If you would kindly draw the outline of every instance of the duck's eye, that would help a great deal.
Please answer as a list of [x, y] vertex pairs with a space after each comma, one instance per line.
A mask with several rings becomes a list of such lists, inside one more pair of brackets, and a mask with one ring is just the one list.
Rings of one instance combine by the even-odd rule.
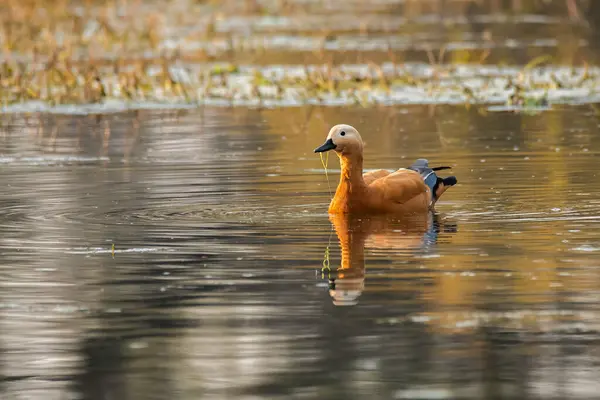
[[345, 136], [346, 132], [345, 134], [345, 131], [341, 131], [340, 134], [341, 136]]

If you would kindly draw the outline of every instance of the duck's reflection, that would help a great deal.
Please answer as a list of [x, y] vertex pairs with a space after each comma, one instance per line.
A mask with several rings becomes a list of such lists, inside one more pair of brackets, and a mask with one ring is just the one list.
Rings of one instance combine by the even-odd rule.
[[395, 220], [385, 217], [358, 217], [340, 214], [329, 216], [338, 237], [341, 249], [341, 266], [334, 271], [326, 267], [323, 276], [329, 280], [329, 293], [335, 306], [345, 306], [357, 304], [365, 286], [365, 246], [371, 251], [383, 250], [387, 252], [411, 254], [432, 252], [437, 243], [439, 234], [443, 232], [456, 232], [456, 224], [430, 211], [431, 213]]

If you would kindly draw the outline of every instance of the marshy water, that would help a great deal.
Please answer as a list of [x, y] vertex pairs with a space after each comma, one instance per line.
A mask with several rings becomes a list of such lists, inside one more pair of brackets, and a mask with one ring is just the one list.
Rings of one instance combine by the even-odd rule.
[[[558, 108], [531, 116], [506, 112], [483, 115], [473, 108], [412, 106], [359, 109], [325, 107], [260, 110], [217, 108], [191, 111], [123, 113], [101, 117], [11, 117], [1, 136], [0, 253], [1, 266], [0, 327], [2, 399], [243, 398], [501, 398], [592, 398], [599, 389], [595, 366], [600, 360], [596, 344], [599, 336], [600, 196], [597, 168], [600, 153], [599, 118], [589, 106]], [[313, 148], [322, 143], [329, 126], [339, 120], [358, 126], [367, 142], [365, 168], [398, 168], [422, 155], [438, 165], [451, 164], [460, 183], [445, 194], [430, 220], [404, 224], [378, 220], [329, 220], [326, 210], [330, 196], [322, 165]], [[330, 184], [337, 184], [337, 159], [329, 158]], [[330, 269], [321, 271], [328, 248]]]
[[[10, 0], [10, 13], [0, 13], [1, 44], [12, 52], [0, 55], [0, 392], [1, 400], [240, 399], [597, 399], [600, 327], [600, 189], [598, 171], [600, 156], [600, 78], [594, 5], [576, 10], [573, 1], [509, 2], [296, 0], [259, 2], [174, 0], [169, 3], [127, 1], [38, 7], [36, 2]], [[397, 169], [425, 156], [434, 165], [451, 165], [460, 183], [443, 195], [436, 213], [414, 221], [330, 218], [326, 209], [338, 179], [339, 163], [331, 153], [327, 173], [313, 149], [321, 144], [331, 126], [341, 122], [356, 126], [366, 141], [365, 167]]]

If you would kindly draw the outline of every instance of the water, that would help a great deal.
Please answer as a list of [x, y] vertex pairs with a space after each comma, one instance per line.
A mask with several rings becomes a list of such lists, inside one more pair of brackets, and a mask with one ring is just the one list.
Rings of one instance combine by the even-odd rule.
[[[210, 106], [109, 101], [99, 105], [51, 106], [37, 102], [3, 106], [0, 133], [0, 400], [118, 399], [589, 399], [597, 397], [600, 329], [598, 289], [600, 258], [599, 120], [597, 107], [556, 105], [560, 102], [595, 103], [598, 98], [595, 80], [566, 91], [581, 71], [597, 76], [597, 21], [591, 7], [567, 18], [565, 2], [508, 2], [306, 1], [221, 3], [178, 0], [166, 8], [155, 2], [123, 2], [97, 11], [112, 30], [101, 29], [93, 10], [72, 9], [85, 17], [80, 25], [48, 23], [42, 7], [32, 23], [41, 29], [15, 29], [13, 58], [31, 64], [35, 47], [54, 55], [53, 43], [72, 47], [74, 57], [91, 55], [114, 68], [114, 58], [159, 63], [176, 49], [175, 67], [196, 71], [213, 62], [231, 61], [250, 77], [256, 67], [275, 73], [304, 71], [306, 64], [331, 64], [341, 68], [373, 62], [413, 66], [418, 75], [431, 75], [460, 92], [445, 97], [395, 88], [402, 98], [366, 108], [320, 99], [329, 106], [270, 109], [267, 100], [257, 109], [230, 106], [230, 100]], [[460, 183], [444, 195], [435, 214], [407, 222], [376, 218], [329, 218], [326, 210], [340, 170], [334, 156], [329, 159], [329, 188], [322, 164], [312, 150], [322, 143], [330, 126], [343, 122], [358, 127], [366, 141], [365, 168], [400, 168], [423, 156], [436, 165], [451, 165]], [[432, 105], [389, 105], [393, 103], [465, 103], [463, 86], [490, 84], [470, 75], [509, 70], [513, 80], [528, 62], [547, 56], [552, 66], [529, 69], [533, 75], [558, 73], [560, 85], [544, 89], [551, 105], [513, 112], [503, 96], [491, 107]], [[109, 34], [130, 30], [125, 46]], [[156, 45], [148, 44], [147, 23], [155, 27]], [[78, 29], [86, 40], [62, 41]], [[150, 109], [124, 113], [130, 106]], [[495, 80], [506, 92], [507, 80]]]
[[[558, 108], [531, 115], [451, 107], [404, 106], [400, 107], [351, 108], [321, 107], [268, 110], [213, 108], [182, 111], [152, 111], [95, 116], [12, 116], [3, 120], [0, 142], [0, 397], [4, 399], [327, 398], [504, 398], [525, 399], [594, 398], [599, 388], [595, 368], [600, 359], [596, 344], [600, 335], [600, 310], [597, 305], [600, 256], [600, 190], [596, 183], [600, 144], [597, 114], [588, 106]], [[450, 164], [460, 183], [442, 197], [435, 216], [408, 224], [383, 220], [330, 220], [326, 212], [330, 196], [323, 167], [312, 149], [321, 144], [330, 126], [341, 121], [358, 127], [366, 141], [365, 168], [399, 168], [422, 156], [439, 166]], [[328, 159], [332, 189], [337, 182], [337, 159]], [[321, 268], [328, 248], [330, 270]]]

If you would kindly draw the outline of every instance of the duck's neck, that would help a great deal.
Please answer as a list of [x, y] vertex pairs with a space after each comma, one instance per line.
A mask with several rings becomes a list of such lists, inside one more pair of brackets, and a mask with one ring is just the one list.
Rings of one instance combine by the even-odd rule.
[[336, 197], [342, 196], [347, 197], [357, 193], [365, 189], [366, 185], [363, 179], [363, 158], [361, 153], [357, 155], [340, 155], [341, 171], [340, 180], [336, 192]]

